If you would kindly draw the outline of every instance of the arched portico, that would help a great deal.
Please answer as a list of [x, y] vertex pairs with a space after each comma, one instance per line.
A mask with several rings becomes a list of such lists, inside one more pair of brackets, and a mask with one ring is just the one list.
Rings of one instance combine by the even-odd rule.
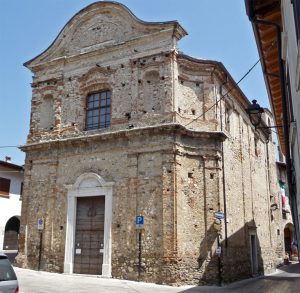
[[5, 227], [4, 236], [3, 246], [3, 250], [18, 250], [18, 237], [20, 226], [20, 221], [19, 216], [13, 216], [7, 220]]
[[290, 258], [292, 255], [292, 244], [294, 240], [294, 225], [291, 223], [287, 223], [284, 228], [284, 246], [285, 252], [289, 254]]
[[[68, 202], [67, 213], [66, 241], [65, 246], [65, 250], [64, 273], [74, 273], [74, 257], [75, 253], [81, 253], [81, 249], [75, 247], [76, 222], [77, 212], [77, 204], [79, 199], [95, 197], [104, 199], [105, 204], [104, 211], [104, 242], [101, 246], [100, 253], [103, 253], [102, 276], [111, 277], [111, 233], [112, 211], [112, 190], [113, 182], [105, 182], [103, 178], [97, 174], [93, 173], [86, 173], [79, 176], [74, 184], [67, 186], [68, 190], [67, 198]], [[89, 217], [93, 212], [89, 210], [87, 212]]]

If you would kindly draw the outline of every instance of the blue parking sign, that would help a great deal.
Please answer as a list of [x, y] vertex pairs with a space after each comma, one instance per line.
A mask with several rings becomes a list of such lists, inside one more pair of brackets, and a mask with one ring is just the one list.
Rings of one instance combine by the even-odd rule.
[[144, 224], [144, 217], [142, 216], [136, 216], [136, 224]]
[[142, 216], [136, 216], [136, 229], [143, 229], [144, 227], [144, 217]]

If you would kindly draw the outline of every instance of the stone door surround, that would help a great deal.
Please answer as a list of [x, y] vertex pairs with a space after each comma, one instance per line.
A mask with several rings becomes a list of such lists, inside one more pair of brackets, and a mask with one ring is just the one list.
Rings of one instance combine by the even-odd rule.
[[67, 218], [66, 233], [65, 250], [64, 273], [72, 274], [73, 272], [75, 241], [76, 214], [77, 197], [105, 196], [105, 207], [104, 230], [104, 246], [102, 270], [102, 276], [111, 277], [111, 234], [112, 212], [112, 190], [113, 182], [105, 182], [102, 177], [95, 173], [84, 173], [77, 178], [76, 182], [72, 185], [67, 185], [68, 192], [67, 195]]

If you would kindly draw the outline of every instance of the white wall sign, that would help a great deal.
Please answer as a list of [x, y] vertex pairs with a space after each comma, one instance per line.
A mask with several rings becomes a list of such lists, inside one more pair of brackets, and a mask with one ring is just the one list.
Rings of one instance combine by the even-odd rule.
[[37, 222], [37, 229], [39, 230], [43, 230], [44, 228], [44, 222], [43, 218], [39, 218]]

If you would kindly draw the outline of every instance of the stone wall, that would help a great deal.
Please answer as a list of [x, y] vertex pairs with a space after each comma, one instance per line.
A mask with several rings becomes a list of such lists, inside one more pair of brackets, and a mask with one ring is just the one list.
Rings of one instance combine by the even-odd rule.
[[[24, 228], [20, 238], [19, 266], [37, 269], [40, 244], [40, 236], [36, 226], [37, 219], [42, 216], [46, 222], [42, 237], [41, 270], [62, 272], [64, 265], [67, 217], [67, 186], [74, 184], [81, 175], [87, 173], [97, 174], [107, 182], [114, 182], [113, 189], [111, 237], [111, 261], [112, 277], [172, 284], [195, 284], [227, 282], [252, 275], [250, 237], [255, 234], [257, 247], [257, 273], [268, 272], [274, 268], [274, 252], [270, 210], [270, 196], [273, 192], [270, 171], [274, 165], [274, 157], [266, 155], [273, 150], [267, 143], [267, 134], [262, 131], [254, 131], [244, 109], [249, 103], [239, 88], [225, 95], [235, 84], [221, 62], [195, 59], [178, 53], [176, 43], [186, 33], [177, 22], [146, 24], [133, 18], [125, 8], [116, 3], [99, 2], [92, 5], [75, 16], [67, 25], [50, 48], [26, 64], [34, 73], [30, 131], [27, 142], [23, 149], [26, 153], [23, 206], [21, 223]], [[86, 131], [86, 98], [88, 94], [103, 90], [112, 90], [111, 124], [109, 128]], [[140, 269], [138, 234], [135, 228], [135, 216], [140, 214], [145, 216], [145, 228], [142, 232], [142, 256]], [[221, 220], [221, 231], [213, 214], [218, 211], [224, 211], [225, 219]], [[107, 25], [113, 18], [118, 25], [111, 30]], [[103, 30], [99, 37], [99, 44], [95, 43], [98, 27]], [[85, 27], [91, 28], [82, 39], [79, 37]], [[222, 250], [220, 259], [216, 253], [219, 240]], [[54, 106], [49, 113], [43, 103]]]
[[[43, 217], [45, 222], [43, 237], [41, 270], [63, 272], [64, 238], [66, 223], [66, 186], [75, 182], [76, 178], [87, 172], [94, 172], [109, 181], [115, 182], [113, 190], [112, 257], [112, 277], [128, 279], [137, 279], [137, 261], [138, 253], [137, 232], [135, 228], [135, 215], [142, 214], [145, 218], [145, 228], [142, 234], [142, 279], [146, 281], [165, 283], [176, 283], [187, 282], [186, 276], [190, 275], [190, 281], [201, 278], [201, 270], [196, 277], [192, 274], [190, 263], [198, 261], [198, 244], [205, 230], [206, 217], [202, 213], [203, 205], [198, 198], [205, 199], [207, 191], [210, 202], [210, 222], [212, 222], [212, 213], [217, 187], [200, 181], [203, 176], [203, 163], [211, 164], [210, 172], [205, 180], [219, 180], [216, 170], [219, 160], [220, 138], [191, 138], [172, 127], [166, 131], [155, 129], [141, 131], [137, 134], [132, 133], [129, 140], [126, 132], [107, 140], [99, 137], [90, 143], [85, 141], [53, 143], [41, 145], [42, 149], [31, 146], [28, 151], [25, 186], [26, 194], [31, 196], [24, 201], [22, 222], [28, 229], [28, 233], [21, 234], [19, 264], [34, 269], [38, 268], [39, 244], [39, 233], [36, 225], [37, 219]], [[189, 142], [197, 150], [197, 154], [185, 150], [185, 145]]]

